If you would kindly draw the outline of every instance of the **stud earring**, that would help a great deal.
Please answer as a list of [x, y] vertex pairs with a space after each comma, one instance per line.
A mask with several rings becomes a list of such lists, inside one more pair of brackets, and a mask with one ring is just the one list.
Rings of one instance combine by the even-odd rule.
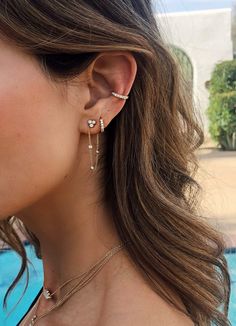
[[96, 124], [97, 123], [96, 120], [88, 120], [88, 124], [89, 128], [93, 128]]

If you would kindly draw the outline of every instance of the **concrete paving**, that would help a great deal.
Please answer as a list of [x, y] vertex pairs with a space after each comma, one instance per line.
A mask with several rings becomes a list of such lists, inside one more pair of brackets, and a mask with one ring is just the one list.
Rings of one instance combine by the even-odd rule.
[[226, 235], [226, 240], [229, 246], [236, 246], [236, 151], [223, 151], [216, 147], [214, 143], [207, 142], [198, 150], [197, 154], [199, 159], [200, 167], [197, 175], [197, 179], [203, 189], [202, 194], [202, 211], [204, 215], [209, 217], [209, 221], [218, 229]]

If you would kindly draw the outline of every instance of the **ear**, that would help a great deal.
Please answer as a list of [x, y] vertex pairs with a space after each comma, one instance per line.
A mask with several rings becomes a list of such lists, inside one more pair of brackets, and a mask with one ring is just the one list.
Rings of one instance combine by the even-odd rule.
[[95, 127], [89, 130], [93, 134], [100, 132], [99, 118], [103, 119], [105, 128], [109, 125], [110, 121], [119, 113], [124, 106], [126, 100], [117, 98], [112, 95], [112, 91], [124, 95], [128, 95], [131, 89], [137, 73], [137, 64], [135, 58], [130, 52], [116, 51], [112, 51], [108, 52], [104, 52], [99, 54], [86, 70], [87, 82], [86, 86], [89, 96], [88, 100], [83, 108], [82, 117], [80, 121], [80, 132], [88, 134], [88, 127], [87, 122], [89, 119], [98, 121]]

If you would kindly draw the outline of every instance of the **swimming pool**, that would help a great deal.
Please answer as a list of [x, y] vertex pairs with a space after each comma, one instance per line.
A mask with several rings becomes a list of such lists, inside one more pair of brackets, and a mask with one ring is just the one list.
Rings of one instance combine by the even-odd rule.
[[[36, 258], [33, 250], [31, 246], [27, 244], [26, 248], [27, 254], [33, 266], [29, 265], [29, 274], [30, 278], [29, 285], [24, 296], [17, 307], [13, 311], [10, 316], [6, 318], [7, 313], [9, 313], [21, 296], [23, 292], [26, 277], [24, 276], [13, 291], [8, 300], [8, 308], [7, 312], [3, 311], [2, 304], [4, 295], [10, 283], [14, 280], [16, 271], [18, 271], [20, 266], [20, 260], [17, 254], [10, 250], [5, 251], [0, 253], [0, 264], [1, 268], [0, 275], [0, 326], [15, 326], [41, 288], [43, 283], [42, 262]], [[227, 250], [225, 255], [229, 264], [230, 274], [231, 274], [232, 288], [230, 304], [229, 318], [233, 326], [236, 326], [236, 313], [235, 315], [236, 307], [236, 248], [232, 248], [232, 250]]]
[[3, 310], [2, 303], [3, 305], [3, 298], [6, 291], [10, 284], [14, 279], [18, 270], [19, 272], [20, 264], [20, 259], [18, 255], [11, 250], [0, 253], [0, 264], [1, 268], [0, 275], [0, 326], [15, 326], [29, 306], [38, 292], [42, 286], [43, 282], [43, 277], [42, 262], [35, 255], [32, 246], [28, 245], [27, 244], [26, 249], [28, 257], [34, 266], [29, 265], [29, 279], [30, 277], [29, 285], [27, 289], [25, 294], [19, 304], [16, 308], [8, 318], [6, 318], [7, 315], [18, 301], [22, 295], [25, 285], [26, 275], [20, 280], [17, 286], [13, 291], [9, 298], [8, 303], [8, 308], [7, 312]]
[[230, 301], [229, 318], [232, 324], [232, 326], [236, 326], [236, 248], [232, 248], [227, 250], [225, 256], [227, 260], [229, 267], [231, 278], [231, 294]]

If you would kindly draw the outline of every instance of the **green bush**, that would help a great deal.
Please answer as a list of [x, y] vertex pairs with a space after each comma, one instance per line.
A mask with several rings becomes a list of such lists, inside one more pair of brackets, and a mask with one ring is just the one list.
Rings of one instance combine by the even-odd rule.
[[236, 91], [236, 60], [231, 60], [233, 61], [226, 61], [221, 63], [217, 65], [216, 66], [212, 74], [210, 85], [210, 93], [212, 94], [229, 92], [234, 91]]
[[227, 61], [217, 65], [213, 72], [212, 77], [210, 83], [210, 104], [207, 113], [210, 123], [209, 127], [209, 131], [213, 139], [218, 142], [223, 150], [236, 150], [236, 60], [231, 61]]

